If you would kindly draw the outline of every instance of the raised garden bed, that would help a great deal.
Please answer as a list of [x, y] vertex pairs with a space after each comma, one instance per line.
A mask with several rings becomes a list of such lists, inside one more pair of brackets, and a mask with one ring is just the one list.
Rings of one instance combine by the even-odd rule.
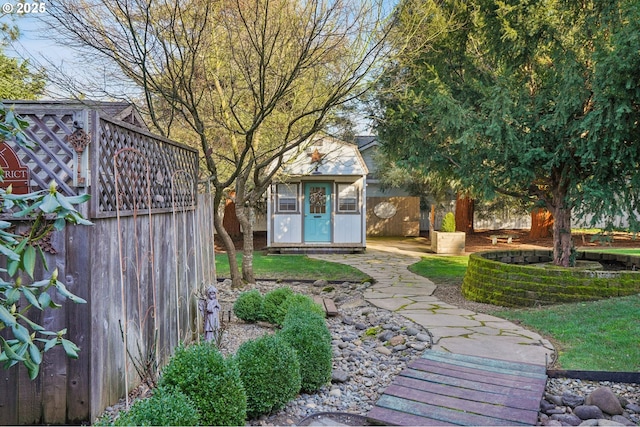
[[[625, 296], [640, 293], [640, 273], [635, 268], [640, 265], [640, 257], [627, 255], [584, 251], [576, 253], [578, 264], [584, 264], [582, 268], [563, 268], [550, 265], [552, 258], [552, 250], [510, 250], [481, 252], [470, 255], [468, 267], [462, 285], [462, 293], [468, 300], [509, 307], [527, 307]], [[603, 267], [598, 269], [597, 264]]]

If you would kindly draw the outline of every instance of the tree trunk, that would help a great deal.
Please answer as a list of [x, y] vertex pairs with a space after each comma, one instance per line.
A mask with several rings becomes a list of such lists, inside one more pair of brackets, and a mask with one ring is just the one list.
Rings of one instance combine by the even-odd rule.
[[553, 264], [560, 266], [567, 267], [571, 265], [571, 253], [573, 245], [571, 234], [571, 215], [572, 209], [559, 202], [559, 206], [554, 209], [553, 238], [554, 242], [553, 249]]
[[550, 211], [544, 208], [534, 208], [531, 213], [531, 227], [529, 237], [532, 238], [545, 238], [549, 236], [552, 231], [554, 224], [554, 220], [552, 215]]
[[474, 200], [470, 197], [464, 196], [458, 193], [456, 200], [455, 215], [456, 227], [456, 231], [461, 231], [467, 233], [473, 233], [474, 229], [473, 223], [474, 211]]
[[242, 277], [245, 283], [255, 284], [255, 279], [253, 269], [254, 243], [253, 238], [253, 223], [252, 218], [253, 209], [250, 202], [248, 205], [240, 205], [236, 204], [236, 215], [242, 228], [243, 240], [242, 267]]
[[429, 228], [429, 238], [432, 238], [433, 234], [435, 230], [435, 205], [432, 204], [430, 207]]
[[221, 239], [229, 260], [230, 275], [232, 282], [232, 287], [240, 287], [243, 285], [241, 276], [240, 276], [235, 247], [232, 239], [224, 228], [222, 218], [220, 214], [220, 207], [222, 200], [221, 191], [216, 191], [216, 195], [214, 197], [214, 224], [217, 234]]

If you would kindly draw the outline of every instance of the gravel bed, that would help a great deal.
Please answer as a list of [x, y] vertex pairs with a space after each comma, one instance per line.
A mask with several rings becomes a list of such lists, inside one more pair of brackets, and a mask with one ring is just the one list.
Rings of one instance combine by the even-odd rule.
[[[363, 299], [362, 293], [370, 284], [343, 283], [339, 284], [316, 284], [294, 282], [286, 284], [296, 292], [333, 298], [340, 312], [339, 316], [326, 318], [332, 337], [334, 360], [332, 382], [313, 394], [301, 394], [277, 412], [247, 421], [247, 425], [295, 425], [304, 419], [318, 413], [349, 413], [363, 416], [370, 410], [384, 390], [408, 363], [422, 354], [430, 345], [430, 333], [420, 326], [397, 314], [374, 307]], [[233, 290], [226, 284], [218, 283], [219, 297], [226, 320], [221, 346], [222, 354], [233, 354], [242, 343], [267, 333], [275, 333], [273, 326], [263, 322], [248, 324], [231, 315], [231, 322], [227, 319], [237, 295], [244, 290]], [[584, 396], [601, 386], [612, 388], [620, 397], [635, 405], [640, 404], [640, 387], [636, 384], [623, 384], [562, 379], [549, 379], [545, 395], [548, 399], [566, 394], [571, 394]], [[438, 286], [435, 295], [444, 302], [478, 312], [486, 312], [500, 307], [468, 301], [461, 296], [458, 285]], [[567, 425], [541, 412], [539, 425]], [[260, 282], [255, 286], [263, 293], [285, 284], [273, 282]], [[106, 417], [112, 418], [125, 406], [122, 402], [105, 410]], [[626, 411], [630, 425], [638, 424], [640, 417], [636, 412]], [[574, 409], [569, 406], [558, 405], [554, 410], [566, 414], [571, 414]], [[134, 397], [148, 395], [149, 391], [143, 387], [133, 393]], [[608, 425], [617, 425], [609, 416]]]

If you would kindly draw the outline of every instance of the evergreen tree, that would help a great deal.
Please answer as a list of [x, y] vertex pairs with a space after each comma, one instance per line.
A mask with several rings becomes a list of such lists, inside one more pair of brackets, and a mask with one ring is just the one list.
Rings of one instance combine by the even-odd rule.
[[406, 0], [399, 5], [396, 15], [395, 49], [400, 53], [385, 70], [376, 94], [379, 112], [377, 127], [384, 151], [399, 164], [456, 177], [466, 186], [472, 187], [488, 198], [500, 193], [527, 199], [549, 209], [554, 218], [554, 263], [568, 266], [571, 250], [571, 214], [592, 214], [593, 222], [627, 213], [632, 229], [639, 226], [635, 215], [638, 205], [640, 177], [637, 173], [640, 162], [639, 125], [640, 91], [640, 6], [636, 0], [599, 1], [456, 0], [428, 1]]

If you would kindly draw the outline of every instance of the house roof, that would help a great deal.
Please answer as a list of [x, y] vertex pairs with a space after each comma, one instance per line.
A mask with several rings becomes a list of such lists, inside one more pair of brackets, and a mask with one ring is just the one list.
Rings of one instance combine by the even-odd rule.
[[342, 175], [363, 176], [368, 173], [367, 167], [358, 149], [357, 145], [344, 142], [328, 136], [317, 136], [286, 154], [283, 163], [282, 174], [293, 176], [318, 175]]
[[377, 136], [373, 135], [367, 135], [365, 136], [355, 136], [355, 142], [357, 143], [359, 151], [364, 151], [372, 147], [380, 145], [379, 144], [377, 140]]

